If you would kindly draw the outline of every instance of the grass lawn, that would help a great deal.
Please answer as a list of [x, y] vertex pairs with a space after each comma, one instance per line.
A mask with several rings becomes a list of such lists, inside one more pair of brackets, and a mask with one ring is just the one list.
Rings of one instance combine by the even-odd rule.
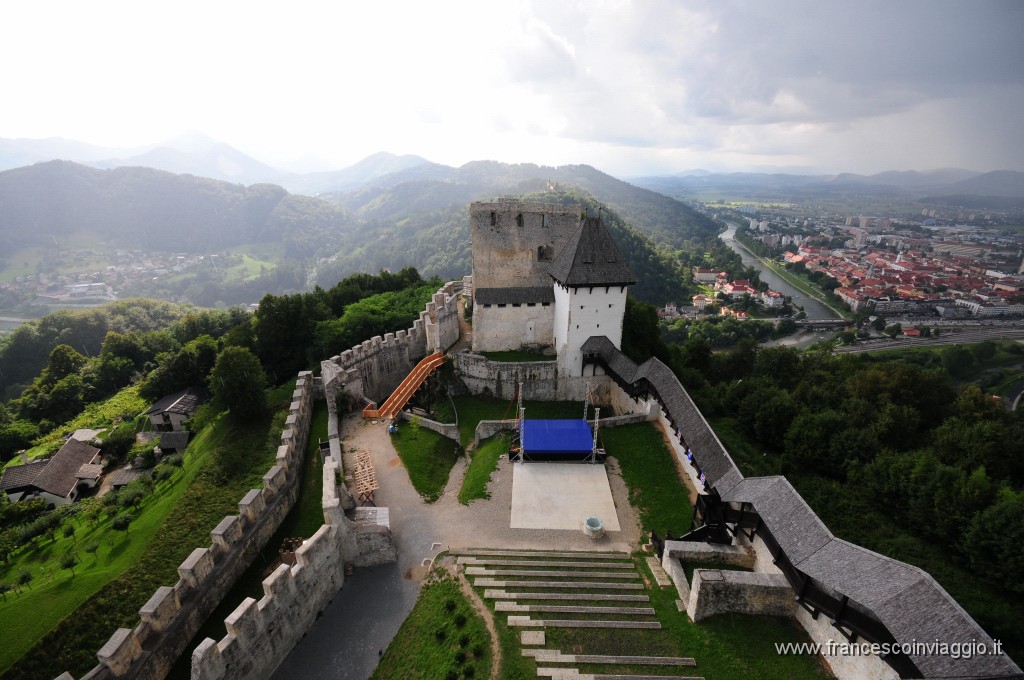
[[539, 353], [520, 351], [498, 351], [494, 352], [481, 352], [479, 353], [491, 361], [502, 362], [528, 362], [555, 361], [556, 357]]
[[[225, 515], [237, 513], [237, 503], [248, 490], [262, 485], [262, 476], [273, 462], [294, 383], [270, 392], [276, 413], [259, 423], [241, 426], [221, 416], [196, 436], [186, 452], [184, 472], [157, 487], [158, 493], [145, 501], [126, 534], [111, 530], [107, 518], [75, 535], [75, 542], [100, 539], [101, 547], [95, 557], [84, 555], [82, 564], [73, 577], [65, 571], [0, 604], [0, 623], [4, 631], [4, 644], [0, 649], [4, 680], [52, 678], [66, 670], [80, 678], [97, 663], [95, 653], [118, 627], [132, 628], [138, 624], [138, 610], [160, 585], [172, 585], [178, 580], [177, 567], [196, 547], [210, 544], [209, 533]], [[34, 574], [63, 549], [60, 538], [52, 550], [38, 555], [17, 555], [0, 578], [8, 583], [23, 567], [22, 559], [33, 558]], [[224, 465], [231, 464], [231, 474], [225, 474]]]
[[398, 433], [391, 435], [393, 444], [409, 475], [411, 483], [426, 502], [435, 502], [440, 496], [448, 480], [452, 468], [461, 452], [459, 446], [449, 439], [439, 434], [421, 427], [418, 431], [407, 422], [401, 424]]
[[470, 461], [459, 494], [460, 503], [468, 505], [472, 500], [490, 498], [487, 486], [500, 459], [508, 450], [511, 433], [503, 433], [485, 441], [477, 448], [469, 453]]
[[[138, 396], [138, 386], [133, 386], [124, 389], [104, 401], [88, 404], [82, 413], [64, 425], [56, 428], [34, 442], [35, 446], [27, 450], [26, 454], [31, 460], [55, 452], [64, 442], [65, 435], [81, 428], [100, 429], [109, 428], [118, 417], [129, 421], [148, 408], [150, 403]], [[21, 465], [20, 457], [14, 457], [4, 466]]]
[[[699, 624], [693, 624], [684, 612], [679, 612], [675, 604], [677, 593], [674, 587], [662, 588], [657, 586], [644, 560], [646, 554], [633, 557], [635, 566], [643, 576], [650, 604], [639, 605], [653, 607], [662, 629], [545, 628], [547, 649], [557, 649], [566, 654], [678, 656], [694, 658], [698, 666], [692, 669], [651, 666], [643, 668], [643, 673], [700, 676], [709, 680], [747, 680], [751, 678], [785, 678], [795, 680], [807, 680], [831, 677], [816, 657], [806, 656], [779, 656], [775, 650], [775, 643], [808, 642], [807, 634], [789, 617], [730, 615], [714, 617]], [[518, 632], [523, 629], [508, 627], [506, 613], [495, 613], [495, 622], [502, 648], [501, 678], [516, 680], [536, 677], [536, 661], [521, 656]], [[603, 664], [574, 664], [583, 674], [638, 674], [638, 667]], [[600, 619], [637, 619], [632, 615], [601, 614]], [[595, 615], [559, 613], [558, 618], [594, 618]], [[580, 601], [580, 605], [608, 605], [608, 602]], [[493, 609], [494, 601], [485, 599], [488, 606]], [[531, 600], [530, 604], [540, 604], [545, 601]], [[563, 601], [550, 601], [551, 604], [567, 604]], [[484, 588], [475, 588], [482, 596]]]
[[491, 662], [491, 640], [485, 624], [469, 600], [461, 591], [455, 577], [446, 570], [435, 569], [424, 583], [416, 604], [391, 643], [371, 678], [377, 680], [391, 680], [399, 677], [405, 680], [439, 680], [469, 678], [489, 678]]
[[671, 451], [667, 448], [660, 429], [651, 423], [641, 423], [620, 427], [601, 430], [600, 437], [608, 454], [617, 460], [624, 480], [628, 487], [630, 504], [638, 510], [644, 534], [654, 530], [663, 536], [668, 529], [678, 536], [689, 529], [692, 516], [692, 507], [686, 485], [680, 477]]

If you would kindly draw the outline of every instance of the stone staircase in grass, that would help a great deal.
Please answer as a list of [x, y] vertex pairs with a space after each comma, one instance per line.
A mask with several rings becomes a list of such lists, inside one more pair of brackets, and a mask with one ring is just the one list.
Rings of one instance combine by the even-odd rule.
[[[582, 654], [566, 654], [559, 650], [545, 647], [545, 628], [661, 629], [640, 576], [628, 554], [607, 552], [561, 552], [478, 550], [452, 550], [459, 564], [475, 585], [484, 588], [484, 598], [493, 601], [496, 613], [508, 615], [507, 625], [521, 629], [522, 654], [536, 659], [538, 676], [555, 680], [704, 680], [698, 676], [658, 674], [696, 665], [694, 659], [685, 657], [627, 656]], [[599, 664], [638, 668], [634, 674], [596, 674], [579, 671], [579, 664]], [[657, 583], [671, 582], [655, 561], [651, 566]]]

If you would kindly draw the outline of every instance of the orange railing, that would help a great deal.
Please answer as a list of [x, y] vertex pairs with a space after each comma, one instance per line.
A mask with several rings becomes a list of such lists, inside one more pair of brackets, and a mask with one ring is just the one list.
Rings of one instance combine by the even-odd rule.
[[421, 360], [417, 365], [379, 408], [375, 408], [374, 404], [368, 405], [363, 411], [363, 416], [367, 418], [393, 418], [397, 415], [428, 376], [432, 372], [444, 362], [445, 356], [440, 352], [436, 352]]

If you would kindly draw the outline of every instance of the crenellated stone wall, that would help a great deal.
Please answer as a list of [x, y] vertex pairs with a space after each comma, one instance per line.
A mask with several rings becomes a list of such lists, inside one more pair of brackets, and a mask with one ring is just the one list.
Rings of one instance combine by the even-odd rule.
[[258, 601], [247, 597], [225, 621], [226, 634], [219, 642], [207, 637], [192, 653], [191, 676], [193, 680], [255, 680], [269, 677], [308, 630], [344, 584], [344, 564], [366, 567], [396, 561], [397, 549], [391, 530], [389, 510], [385, 507], [357, 507], [341, 480], [343, 465], [338, 417], [333, 400], [328, 400], [328, 435], [329, 451], [325, 456], [322, 471], [322, 506], [325, 524], [296, 551], [295, 566], [282, 565], [263, 582], [264, 596]]
[[[298, 480], [307, 439], [313, 399], [320, 389], [318, 380], [307, 371], [299, 374], [275, 463], [263, 477], [264, 488], [249, 491], [239, 502], [239, 514], [225, 517], [211, 532], [211, 544], [207, 547], [196, 548], [178, 568], [179, 580], [172, 586], [160, 586], [140, 610], [140, 623], [133, 629], [119, 628], [98, 652], [99, 665], [82, 678], [92, 680], [131, 678], [135, 680], [163, 679], [213, 610], [275, 532], [294, 504], [298, 494]], [[60, 677], [70, 679], [70, 674], [66, 673]]]
[[321, 363], [321, 372], [328, 401], [333, 401], [335, 393], [344, 390], [357, 400], [382, 403], [410, 372], [420, 359], [435, 351], [446, 351], [459, 339], [459, 313], [457, 297], [465, 285], [471, 285], [471, 279], [447, 283], [434, 294], [410, 329], [374, 337]]

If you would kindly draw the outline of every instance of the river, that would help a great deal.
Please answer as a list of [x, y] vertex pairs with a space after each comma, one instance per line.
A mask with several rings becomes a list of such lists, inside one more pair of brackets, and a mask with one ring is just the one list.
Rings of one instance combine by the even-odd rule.
[[794, 287], [765, 266], [746, 248], [734, 238], [737, 227], [735, 223], [729, 223], [729, 228], [718, 237], [740, 255], [744, 265], [753, 267], [759, 272], [760, 280], [768, 284], [770, 288], [791, 297], [793, 304], [802, 307], [809, 319], [831, 319], [840, 318], [837, 314], [816, 299], [809, 297]]

